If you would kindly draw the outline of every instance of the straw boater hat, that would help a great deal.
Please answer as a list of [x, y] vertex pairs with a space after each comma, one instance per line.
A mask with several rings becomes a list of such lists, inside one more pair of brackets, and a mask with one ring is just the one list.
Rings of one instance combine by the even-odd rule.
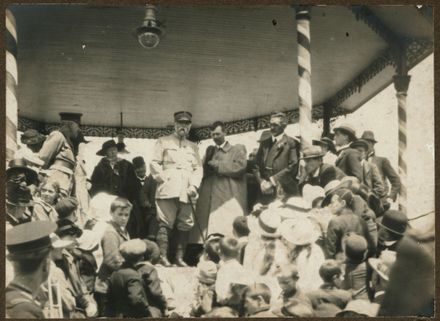
[[283, 207], [278, 210], [278, 214], [279, 214], [282, 220], [306, 217], [309, 212], [311, 208], [307, 202], [301, 197], [293, 196], [295, 197], [291, 197], [284, 203]]
[[298, 219], [293, 219], [284, 221], [282, 226], [279, 230], [282, 237], [292, 244], [299, 246], [314, 243], [318, 239], [320, 235], [319, 228], [314, 222], [307, 218], [302, 218]]
[[321, 197], [325, 198], [325, 193], [323, 188], [319, 186], [314, 186], [309, 184], [305, 184], [307, 185], [304, 185], [303, 190], [302, 192], [304, 201], [310, 209], [312, 206], [312, 204], [314, 200]]
[[317, 146], [311, 146], [304, 150], [303, 155], [300, 159], [307, 159], [320, 158], [324, 156], [325, 155], [322, 150], [321, 147]]
[[372, 258], [368, 259], [368, 263], [373, 269], [383, 280], [387, 281], [389, 280], [389, 276], [391, 269], [394, 264], [396, 260], [396, 252], [392, 251], [384, 250], [381, 254], [379, 258]]
[[281, 219], [279, 215], [274, 211], [268, 210], [264, 210], [260, 215], [258, 219], [259, 234], [262, 236], [270, 238], [275, 238], [279, 237], [278, 229], [281, 223]]

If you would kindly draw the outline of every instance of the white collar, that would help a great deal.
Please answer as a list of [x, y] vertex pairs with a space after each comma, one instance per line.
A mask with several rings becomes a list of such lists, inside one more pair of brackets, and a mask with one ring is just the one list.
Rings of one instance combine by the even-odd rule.
[[223, 144], [219, 145], [216, 145], [217, 149], [221, 149], [224, 150], [224, 146], [225, 147], [227, 143], [226, 139]]
[[341, 151], [345, 149], [349, 148], [351, 143], [349, 143], [347, 144], [339, 147], [335, 147], [337, 148], [337, 151]]
[[312, 177], [318, 177], [320, 172], [320, 167], [322, 166], [319, 166], [312, 175]]

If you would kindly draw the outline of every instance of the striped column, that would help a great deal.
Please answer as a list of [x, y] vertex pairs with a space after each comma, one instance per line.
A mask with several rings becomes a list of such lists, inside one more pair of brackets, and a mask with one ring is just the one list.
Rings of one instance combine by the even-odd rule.
[[5, 79], [6, 85], [6, 162], [14, 158], [15, 151], [17, 150], [17, 112], [18, 108], [17, 99], [17, 85], [18, 81], [17, 64], [17, 37], [15, 20], [11, 12], [7, 8], [5, 13], [6, 23], [6, 75]]
[[310, 7], [306, 6], [298, 6], [296, 8], [298, 59], [298, 74], [299, 78], [298, 85], [299, 109], [299, 124], [301, 139], [301, 143], [302, 149], [312, 145], [313, 134], [312, 127], [312, 102], [311, 79], [311, 64], [310, 41]]
[[399, 130], [398, 135], [399, 145], [398, 158], [399, 174], [401, 181], [401, 188], [399, 196], [399, 210], [405, 213], [407, 212], [407, 165], [406, 161], [407, 143], [407, 133], [406, 129], [407, 127], [406, 102], [407, 92], [409, 85], [410, 80], [410, 76], [406, 75], [396, 75], [393, 80], [396, 91], [396, 95], [398, 104], [398, 114]]

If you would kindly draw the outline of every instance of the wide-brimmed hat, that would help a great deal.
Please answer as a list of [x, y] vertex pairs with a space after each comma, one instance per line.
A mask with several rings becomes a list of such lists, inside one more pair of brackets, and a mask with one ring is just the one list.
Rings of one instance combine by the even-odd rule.
[[350, 144], [350, 148], [355, 148], [360, 147], [365, 149], [366, 150], [370, 149], [369, 148], [368, 142], [366, 140], [362, 139], [357, 139], [357, 140], [353, 142]]
[[270, 238], [275, 238], [279, 237], [278, 229], [281, 223], [281, 219], [279, 215], [274, 211], [268, 209], [268, 210], [263, 211], [260, 215], [258, 219], [259, 233], [262, 236]]
[[349, 124], [341, 124], [340, 126], [333, 128], [334, 132], [340, 131], [344, 133], [349, 135], [351, 138], [351, 140], [356, 140], [356, 132], [354, 128]]
[[315, 185], [305, 184], [302, 191], [304, 201], [311, 210], [313, 202], [313, 201], [318, 198], [324, 198], [325, 194], [324, 190], [321, 186]]
[[102, 144], [102, 148], [96, 154], [100, 156], [106, 156], [106, 153], [107, 149], [115, 147], [117, 148], [117, 143], [112, 139], [107, 141], [106, 141]]
[[8, 165], [8, 169], [6, 171], [6, 179], [8, 180], [15, 174], [22, 172], [25, 174], [26, 178], [27, 185], [29, 185], [33, 184], [38, 185], [39, 179], [38, 181], [38, 176], [37, 172], [27, 166], [25, 159], [21, 158], [18, 158], [11, 160]]
[[308, 218], [298, 218], [294, 219], [285, 220], [279, 230], [280, 235], [290, 243], [299, 246], [313, 243], [317, 241], [320, 236], [320, 231], [318, 226]]
[[45, 141], [46, 137], [42, 134], [37, 131], [38, 130], [32, 129], [28, 129], [21, 135], [20, 139], [22, 144], [29, 145], [35, 145]]
[[381, 221], [377, 223], [382, 227], [395, 234], [399, 235], [403, 235], [405, 232], [407, 228], [408, 224], [408, 220], [407, 216], [403, 212], [396, 210], [389, 210], [384, 213], [384, 214]]
[[383, 280], [388, 281], [389, 277], [390, 271], [396, 260], [396, 252], [386, 250], [381, 252], [381, 254], [379, 258], [372, 258], [368, 259], [368, 263], [373, 269]]
[[363, 315], [367, 317], [374, 317], [377, 315], [380, 305], [376, 303], [373, 303], [365, 299], [358, 299], [348, 302], [348, 303], [344, 310], [343, 310], [336, 315], [336, 317], [342, 316], [347, 312], [355, 312], [355, 313]]
[[369, 141], [373, 143], [377, 143], [377, 141], [376, 141], [374, 136], [374, 132], [369, 130], [365, 130], [367, 131], [364, 131], [361, 137], [363, 139]]
[[305, 159], [320, 158], [324, 156], [325, 155], [322, 150], [321, 147], [317, 146], [310, 146], [303, 151], [303, 156], [299, 159]]
[[6, 181], [6, 203], [10, 205], [24, 207], [33, 206], [33, 198], [30, 190], [28, 187], [20, 185], [19, 183], [12, 181]]

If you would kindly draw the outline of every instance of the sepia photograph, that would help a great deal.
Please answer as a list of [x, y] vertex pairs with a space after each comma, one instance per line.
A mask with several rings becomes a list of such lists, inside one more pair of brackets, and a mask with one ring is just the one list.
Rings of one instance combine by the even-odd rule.
[[5, 150], [5, 233], [4, 290], [5, 318], [19, 319], [168, 318], [405, 317], [435, 317], [435, 228], [434, 7], [427, 5], [338, 5], [171, 3], [165, 1], [133, 4], [16, 3], [5, 6]]

